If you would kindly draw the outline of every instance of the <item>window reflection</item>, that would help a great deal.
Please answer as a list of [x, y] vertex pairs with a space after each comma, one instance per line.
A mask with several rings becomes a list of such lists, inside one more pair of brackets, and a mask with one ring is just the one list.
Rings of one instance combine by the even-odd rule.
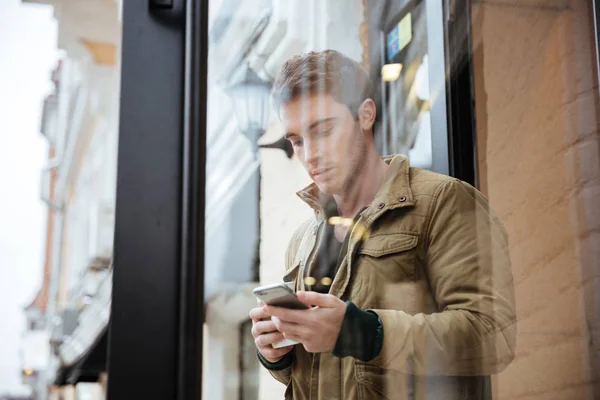
[[[432, 168], [432, 159], [431, 142], [429, 68], [427, 51], [427, 24], [423, 1], [414, 7], [406, 9], [403, 14], [393, 19], [392, 26], [385, 34], [386, 40], [385, 63], [382, 68], [382, 79], [384, 84], [385, 121], [383, 149], [383, 154], [404, 154], [409, 156], [412, 166], [426, 168]], [[386, 76], [385, 71], [394, 68], [398, 74]]]
[[[527, 8], [474, 3], [469, 11], [474, 69], [470, 73], [473, 84], [470, 101], [475, 106], [477, 147], [464, 152], [476, 151], [480, 188], [507, 229], [514, 273], [519, 334], [514, 361], [480, 388], [499, 398], [563, 396], [570, 398], [592, 398], [589, 383], [597, 362], [591, 351], [581, 351], [585, 334], [595, 322], [591, 292], [597, 283], [589, 274], [590, 255], [600, 246], [594, 241], [589, 213], [597, 169], [596, 133], [597, 95], [592, 22], [584, 17], [591, 12], [584, 3], [570, 6], [566, 1], [553, 4], [551, 12], [546, 6]], [[206, 227], [214, 233], [207, 255], [207, 287], [214, 297], [207, 299], [209, 310], [220, 295], [244, 287], [235, 305], [249, 310], [255, 303], [250, 287], [282, 281], [286, 249], [293, 232], [313, 214], [294, 194], [311, 182], [296, 156], [290, 160], [275, 146], [259, 147], [279, 142], [285, 132], [276, 112], [259, 134], [246, 135], [239, 117], [225, 111], [240, 106], [223, 94], [239, 72], [249, 67], [263, 83], [272, 85], [284, 61], [297, 54], [328, 49], [337, 50], [365, 66], [376, 88], [375, 99], [380, 115], [374, 137], [380, 154], [405, 154], [413, 167], [432, 169], [435, 163], [432, 107], [438, 99], [447, 95], [445, 87], [431, 87], [436, 70], [430, 61], [446, 59], [429, 45], [449, 38], [433, 37], [429, 24], [450, 24], [456, 16], [456, 5], [449, 4], [441, 21], [428, 20], [427, 2], [376, 2], [332, 1], [277, 1], [261, 3], [261, 12], [246, 13], [225, 2], [212, 1], [211, 55], [209, 61], [213, 75], [208, 107], [219, 111], [210, 115], [208, 141], [226, 131], [221, 146], [209, 147], [209, 177], [212, 187], [236, 195], [219, 203], [222, 215], [233, 215], [243, 207], [247, 214], [231, 223]], [[205, 397], [219, 393], [220, 374], [232, 374], [244, 391], [248, 375], [259, 374], [258, 398], [282, 397], [285, 389], [260, 366], [253, 372], [238, 367], [222, 349], [237, 340], [251, 340], [238, 328], [249, 323], [242, 315], [225, 323], [208, 319], [207, 363], [225, 359], [231, 367], [204, 377], [212, 380]], [[226, 260], [227, 246], [243, 243], [245, 255], [235, 263]], [[381, 391], [408, 384], [397, 375], [387, 374], [381, 381]], [[574, 206], [561, 195], [554, 196], [556, 182], [577, 194]], [[217, 334], [225, 325], [240, 335], [224, 339]], [[259, 282], [246, 280], [258, 260]], [[552, 361], [555, 354], [562, 360], [572, 360], [571, 368]], [[227, 142], [232, 150], [231, 155], [219, 155], [216, 149], [224, 149]], [[547, 293], [560, 299], [548, 304], [547, 297], [535, 293]], [[529, 392], [529, 377], [536, 379], [535, 392]], [[564, 226], [586, 236], [566, 235]], [[563, 318], [549, 320], [548, 314], [565, 313]], [[460, 60], [463, 54], [449, 54], [448, 60]], [[548, 197], [557, 198], [549, 212]], [[536, 39], [521, 40], [524, 31]], [[317, 279], [310, 275], [302, 281], [316, 283]], [[433, 122], [446, 125], [445, 116]], [[584, 283], [576, 282], [576, 276], [584, 276]], [[561, 284], [547, 277], [561, 277]], [[364, 374], [373, 373], [366, 364]], [[235, 184], [237, 191], [225, 189]]]
[[[427, 46], [427, 27], [423, 1], [395, 10], [395, 28], [369, 32], [369, 25], [388, 23], [389, 15], [383, 15], [383, 4], [368, 4], [361, 1], [292, 1], [266, 1], [251, 9], [242, 2], [235, 8], [230, 1], [214, 1], [210, 3], [209, 99], [206, 230], [207, 234], [206, 273], [207, 308], [216, 309], [222, 298], [237, 298], [227, 307], [236, 318], [212, 320], [208, 311], [204, 349], [207, 363], [213, 365], [224, 360], [226, 367], [205, 376], [205, 398], [219, 398], [234, 389], [218, 385], [224, 375], [233, 376], [243, 392], [248, 370], [240, 370], [231, 350], [245, 337], [238, 327], [248, 323], [238, 308], [243, 302], [246, 313], [257, 302], [248, 287], [281, 281], [285, 249], [294, 230], [312, 214], [300, 201], [294, 193], [311, 182], [296, 157], [289, 159], [279, 115], [268, 108], [270, 121], [264, 121], [264, 96], [252, 87], [268, 87], [273, 83], [283, 63], [292, 56], [313, 50], [335, 49], [359, 62], [375, 75], [374, 87], [385, 86], [384, 92], [378, 90], [375, 99], [381, 105], [382, 127], [375, 133], [382, 154], [404, 153], [418, 166], [431, 169], [432, 160], [429, 106], [429, 72]], [[260, 379], [258, 397], [265, 398], [283, 395], [283, 389], [257, 364], [253, 364]], [[385, 33], [391, 33], [390, 49], [373, 52]], [[382, 71], [394, 64], [397, 69], [384, 77]], [[251, 119], [255, 120], [257, 129], [249, 129]], [[224, 329], [232, 333], [225, 337], [221, 333]], [[228, 250], [232, 245], [237, 249], [235, 254]]]

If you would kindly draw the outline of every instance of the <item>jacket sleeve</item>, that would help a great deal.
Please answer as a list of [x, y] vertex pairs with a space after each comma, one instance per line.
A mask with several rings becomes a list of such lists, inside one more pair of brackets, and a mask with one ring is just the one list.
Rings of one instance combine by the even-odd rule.
[[439, 312], [432, 314], [421, 314], [411, 315], [397, 310], [374, 310], [383, 321], [384, 339], [381, 354], [370, 362], [382, 367], [420, 375], [490, 375], [503, 371], [513, 359], [516, 342], [516, 322], [513, 280], [510, 263], [507, 235], [502, 225], [489, 208], [487, 201], [481, 193], [466, 183], [456, 180], [451, 180], [440, 184], [436, 191], [428, 213], [427, 231], [424, 237], [426, 249], [425, 260], [426, 273]]
[[[300, 226], [294, 233], [289, 243], [285, 257], [285, 271], [290, 271], [294, 266], [297, 252], [302, 239], [309, 226], [311, 221], [309, 220]], [[268, 369], [269, 373], [278, 381], [286, 385], [288, 385], [291, 379], [292, 365], [284, 369], [276, 370]]]

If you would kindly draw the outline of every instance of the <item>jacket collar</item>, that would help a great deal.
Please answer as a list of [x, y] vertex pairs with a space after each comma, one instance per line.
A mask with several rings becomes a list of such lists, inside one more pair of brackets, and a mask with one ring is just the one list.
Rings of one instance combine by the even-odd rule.
[[[369, 220], [373, 220], [386, 211], [401, 207], [414, 206], [415, 202], [410, 186], [410, 169], [409, 160], [404, 155], [394, 155], [381, 158], [390, 165], [383, 182], [374, 199], [362, 215]], [[331, 196], [325, 195], [321, 193], [316, 184], [314, 182], [296, 194], [315, 211], [318, 219], [322, 219], [324, 215], [324, 206], [326, 202], [331, 200]]]

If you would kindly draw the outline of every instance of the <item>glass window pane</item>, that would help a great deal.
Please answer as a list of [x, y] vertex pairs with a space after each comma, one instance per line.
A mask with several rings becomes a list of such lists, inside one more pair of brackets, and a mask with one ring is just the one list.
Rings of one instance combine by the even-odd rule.
[[385, 148], [381, 150], [386, 154], [406, 154], [414, 167], [431, 168], [432, 164], [431, 138], [429, 73], [427, 39], [427, 19], [424, 1], [414, 7], [405, 8], [401, 14], [392, 19], [392, 26], [386, 34], [386, 48], [385, 63], [382, 68], [382, 78], [385, 92], [389, 99], [387, 103], [389, 116], [385, 119], [387, 123], [384, 128]]
[[[293, 237], [300, 226], [314, 218], [316, 208], [333, 204], [317, 204], [310, 194], [297, 194], [314, 181], [326, 199], [345, 191], [354, 175], [362, 175], [364, 181], [383, 179], [381, 172], [389, 167], [379, 156], [398, 154], [394, 166], [405, 160], [415, 167], [433, 169], [431, 100], [445, 98], [444, 88], [433, 97], [429, 82], [432, 73], [439, 83], [445, 79], [429, 66], [429, 44], [443, 49], [443, 28], [428, 30], [428, 15], [442, 15], [440, 5], [429, 6], [425, 1], [395, 2], [388, 8], [384, 2], [303, 0], [246, 2], [210, 1], [206, 213], [206, 276], [207, 312], [204, 343], [204, 398], [229, 398], [243, 392], [244, 397], [266, 399], [284, 396], [286, 389], [258, 360], [247, 314], [258, 304], [252, 288], [288, 281], [297, 289], [305, 288], [324, 293], [340, 289], [340, 279], [332, 269], [319, 271], [312, 267], [335, 261], [344, 250], [344, 238], [360, 233], [364, 220], [349, 221], [373, 201], [381, 182], [361, 190], [370, 191], [356, 210], [328, 209], [327, 219], [317, 214], [322, 223], [309, 222], [310, 230]], [[364, 387], [340, 382], [324, 398], [352, 398]], [[386, 380], [384, 392], [410, 391], [403, 379], [387, 388], [394, 376], [384, 371], [379, 378]], [[310, 368], [305, 350], [295, 346], [296, 365]], [[355, 301], [361, 308], [377, 307], [349, 294], [337, 293], [342, 299]], [[298, 387], [308, 384], [297, 370], [299, 386], [292, 389], [298, 398], [304, 398]], [[394, 197], [393, 204], [412, 203], [404, 192]], [[286, 73], [296, 84], [287, 86], [277, 79]], [[323, 365], [342, 365], [329, 354]], [[317, 250], [313, 243], [326, 237], [329, 243]], [[409, 247], [414, 240], [408, 236], [397, 239]], [[363, 172], [366, 153], [369, 157], [369, 173]], [[309, 81], [318, 75], [327, 76], [322, 82]], [[358, 283], [351, 283], [346, 293], [356, 290]], [[282, 374], [278, 380], [290, 383]], [[332, 221], [342, 222], [336, 229]], [[381, 200], [370, 209], [377, 210]], [[345, 358], [344, 366], [353, 358]], [[434, 59], [444, 59], [439, 53]]]
[[[598, 374], [596, 274], [600, 156], [598, 141], [598, 59], [593, 4], [573, 1], [526, 1], [522, 4], [475, 2], [463, 9], [460, 2], [331, 0], [210, 0], [205, 251], [204, 399], [336, 398], [497, 398], [502, 399], [595, 398]], [[2, 300], [12, 359], [0, 365], [12, 378], [0, 381], [0, 392], [30, 393], [40, 398], [106, 398], [106, 333], [111, 297], [120, 75], [120, 2], [95, 0], [80, 6], [40, 0], [0, 6], [11, 32], [20, 32], [14, 46], [0, 41], [0, 54], [20, 61], [21, 69], [4, 66], [1, 132], [29, 131], [10, 135], [0, 148], [10, 187], [26, 187], [3, 199], [1, 264], [11, 265], [1, 293], [20, 293]], [[476, 170], [478, 189], [437, 173], [456, 170], [458, 165]], [[282, 332], [299, 343], [276, 350], [269, 343], [283, 340]], [[258, 299], [284, 307], [309, 308], [293, 311], [260, 307]], [[45, 50], [29, 54], [30, 41], [45, 43]], [[27, 32], [9, 21], [32, 21]], [[452, 127], [473, 125], [475, 132], [455, 132]], [[467, 115], [473, 105], [474, 121], [455, 121]], [[474, 148], [461, 148], [473, 135]], [[36, 250], [35, 236], [44, 238]]]
[[[505, 2], [501, 4], [421, 1], [264, 1], [258, 7], [227, 0], [211, 2], [207, 212], [207, 306], [205, 364], [222, 366], [205, 373], [205, 398], [223, 398], [237, 390], [252, 398], [268, 399], [287, 395], [296, 398], [497, 398], [501, 399], [594, 398], [598, 367], [596, 339], [598, 320], [594, 269], [597, 250], [597, 192], [600, 155], [598, 149], [598, 66], [592, 2], [548, 1]], [[308, 305], [320, 307], [288, 314], [256, 307], [257, 297], [289, 307], [297, 305], [283, 286], [266, 288], [283, 282], [297, 291], [314, 292]], [[319, 313], [342, 301], [350, 301], [358, 308], [341, 316], [332, 311], [328, 322], [339, 329], [330, 338], [325, 328], [312, 325]], [[263, 343], [282, 339], [278, 331], [299, 342], [287, 354]], [[436, 173], [447, 171], [476, 176], [477, 188]], [[261, 362], [247, 347], [252, 341], [247, 315], [251, 309]], [[271, 113], [265, 116], [266, 87], [271, 87]], [[247, 378], [259, 375], [258, 388]], [[325, 293], [332, 303], [318, 303]], [[379, 156], [393, 155], [384, 165]], [[275, 313], [277, 326], [268, 322]]]

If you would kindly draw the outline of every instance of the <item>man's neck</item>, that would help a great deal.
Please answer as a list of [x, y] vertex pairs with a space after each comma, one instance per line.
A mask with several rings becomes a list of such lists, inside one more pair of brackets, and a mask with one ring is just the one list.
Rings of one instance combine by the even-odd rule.
[[386, 173], [389, 166], [383, 161], [375, 151], [370, 151], [361, 171], [345, 194], [333, 196], [336, 202], [340, 215], [345, 218], [352, 218], [364, 207], [370, 205], [382, 185]]

